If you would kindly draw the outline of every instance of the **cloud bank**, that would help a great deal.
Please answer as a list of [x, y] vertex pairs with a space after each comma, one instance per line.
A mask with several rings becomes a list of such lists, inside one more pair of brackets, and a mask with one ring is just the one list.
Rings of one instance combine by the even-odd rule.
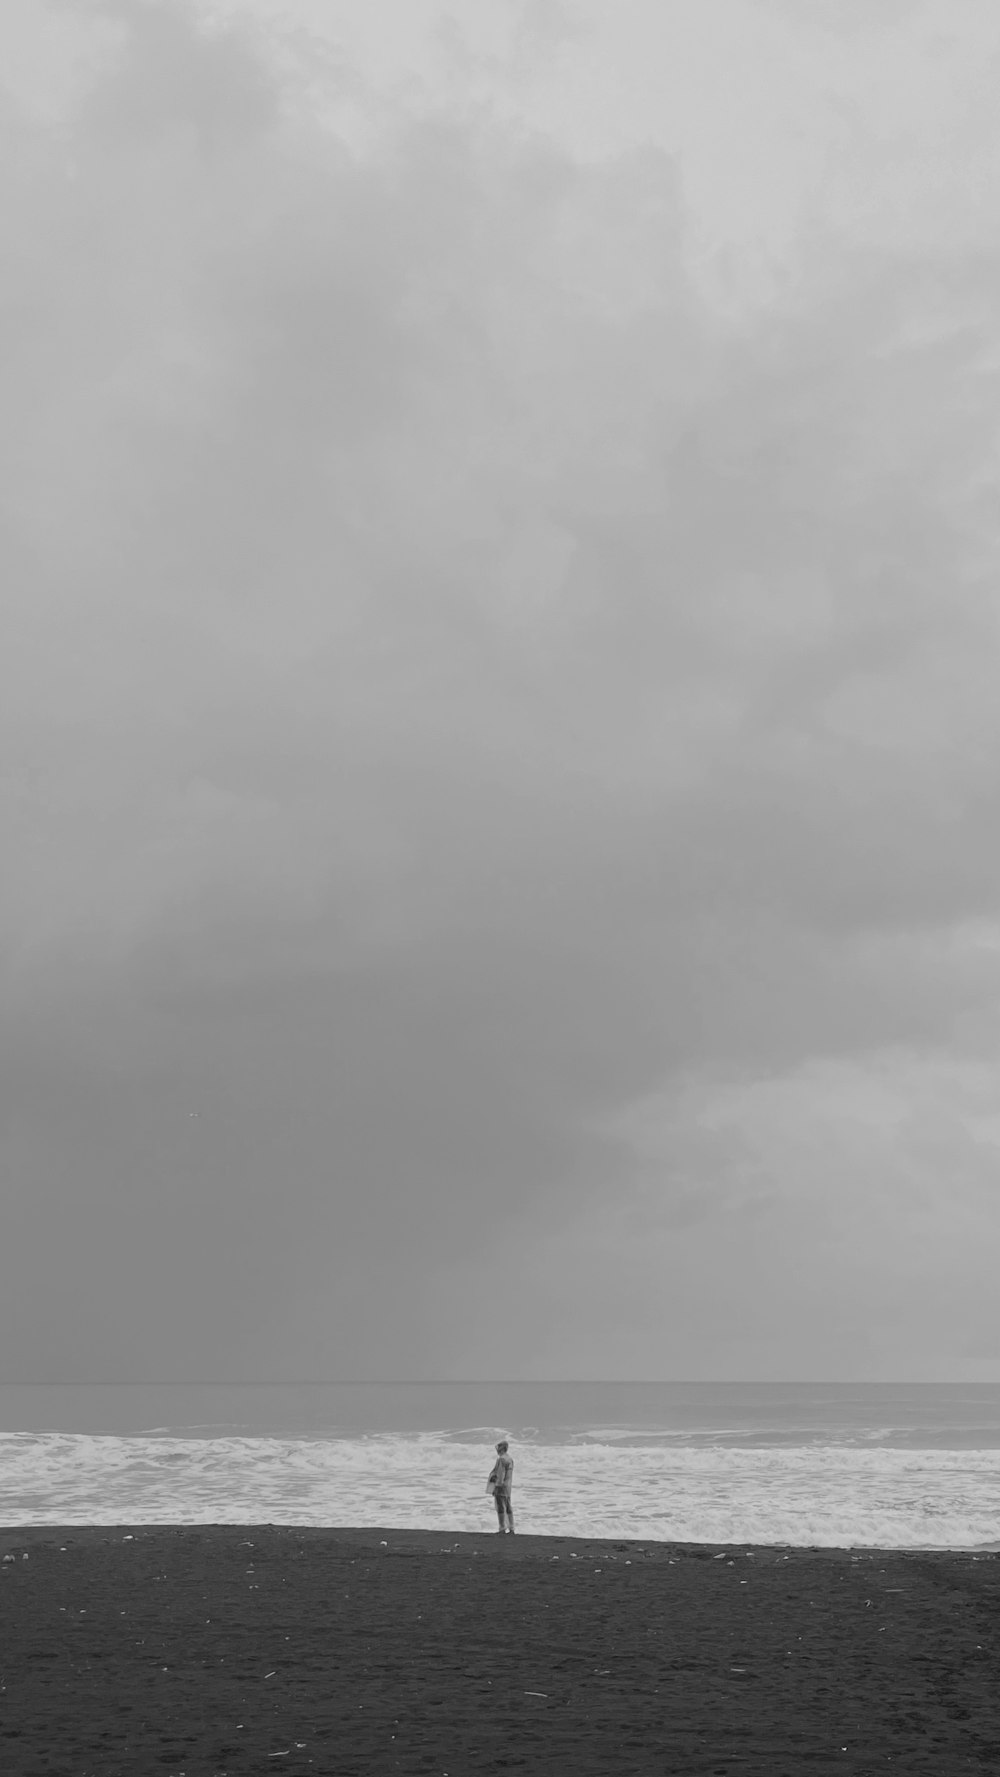
[[[730, 5], [720, 48], [691, 3], [665, 36], [658, 9], [483, 8], [476, 29], [428, 6], [402, 69], [361, 41], [361, 10], [153, 4], [10, 14], [11, 80], [0, 107], [3, 286], [0, 989], [0, 1164], [11, 1233], [0, 1256], [0, 1322], [8, 1378], [383, 1376], [1000, 1376], [1000, 1333], [989, 1256], [1000, 1225], [997, 483], [998, 257], [978, 224], [997, 187], [1000, 130], [977, 82], [1000, 28], [977, 10], [977, 58], [930, 5], [879, 18]], [[750, 57], [730, 141], [707, 141], [685, 87], [724, 106], [742, 50]], [[906, 43], [900, 98], [880, 140], [881, 70]], [[763, 181], [799, 139], [798, 184]], [[657, 76], [677, 109], [656, 122]]]

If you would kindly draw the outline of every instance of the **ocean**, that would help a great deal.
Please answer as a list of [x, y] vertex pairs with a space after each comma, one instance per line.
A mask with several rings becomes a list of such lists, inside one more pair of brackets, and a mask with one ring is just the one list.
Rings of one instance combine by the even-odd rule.
[[497, 1438], [507, 1435], [515, 1458], [514, 1510], [520, 1532], [687, 1542], [991, 1550], [1000, 1547], [1000, 1385], [576, 1383], [0, 1386], [0, 1524], [258, 1523], [490, 1531], [496, 1524], [485, 1484]]

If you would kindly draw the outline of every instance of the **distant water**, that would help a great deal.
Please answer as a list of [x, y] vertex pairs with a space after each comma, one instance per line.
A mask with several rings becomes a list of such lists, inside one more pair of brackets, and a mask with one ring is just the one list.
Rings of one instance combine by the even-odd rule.
[[1000, 1385], [546, 1384], [395, 1384], [0, 1387], [0, 1523], [258, 1522], [489, 1530], [494, 1519], [484, 1485], [497, 1436], [509, 1435], [516, 1460], [515, 1506], [521, 1531], [690, 1541], [869, 1546], [984, 1548], [1000, 1546]]

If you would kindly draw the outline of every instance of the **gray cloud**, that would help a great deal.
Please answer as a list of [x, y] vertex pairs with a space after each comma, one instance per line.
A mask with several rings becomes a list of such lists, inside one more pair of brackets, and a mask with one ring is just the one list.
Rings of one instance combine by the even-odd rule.
[[[726, 319], [691, 270], [683, 167], [655, 144], [588, 159], [487, 107], [371, 98], [379, 141], [361, 152], [304, 99], [297, 75], [241, 24], [208, 28], [183, 7], [102, 8], [108, 33], [56, 125], [8, 105], [2, 183], [9, 293], [1, 432], [8, 516], [1, 571], [9, 612], [2, 699], [4, 1176], [12, 1217], [0, 1316], [11, 1375], [454, 1373], [497, 1365], [477, 1316], [502, 1283], [514, 1307], [509, 1360], [527, 1374], [603, 1367], [610, 1373], [880, 1371], [946, 1327], [954, 1285], [995, 1223], [993, 1138], [977, 1137], [971, 1206], [954, 1215], [937, 1301], [916, 1234], [879, 1307], [893, 1215], [870, 1217], [872, 1192], [906, 1216], [914, 1178], [944, 1207], [973, 1138], [946, 1110], [930, 1146], [899, 1120], [876, 1143], [863, 1107], [867, 1073], [888, 1066], [903, 1106], [937, 1092], [944, 1107], [994, 1050], [997, 897], [994, 535], [996, 260], [980, 248], [869, 242], [814, 213], [781, 299]], [[826, 1235], [837, 1182], [819, 1160], [832, 1127], [861, 1179]], [[979, 1288], [973, 1322], [948, 1347], [956, 1367], [993, 1337]]]

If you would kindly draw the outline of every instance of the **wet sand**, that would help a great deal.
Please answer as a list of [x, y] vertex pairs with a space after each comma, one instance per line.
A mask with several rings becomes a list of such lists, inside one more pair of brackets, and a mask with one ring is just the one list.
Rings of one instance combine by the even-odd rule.
[[532, 1774], [758, 1773], [771, 1777], [816, 1771], [950, 1773], [1000, 1769], [1000, 1562], [995, 1555], [732, 1548], [421, 1532], [203, 1527], [0, 1530], [0, 1632], [0, 1770], [8, 1777], [48, 1772], [84, 1777], [242, 1777], [270, 1770], [354, 1777], [516, 1771]]

